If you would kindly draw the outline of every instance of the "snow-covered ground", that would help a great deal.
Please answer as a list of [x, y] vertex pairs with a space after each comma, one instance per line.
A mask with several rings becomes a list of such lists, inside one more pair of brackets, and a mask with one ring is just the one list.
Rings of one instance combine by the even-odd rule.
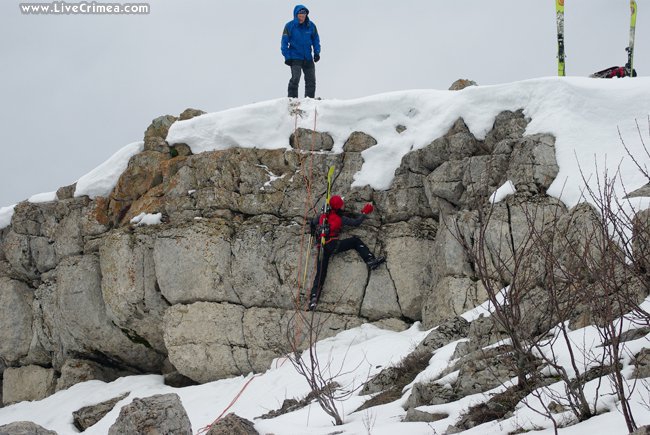
[[[650, 76], [627, 79], [556, 78], [552, 77], [492, 86], [469, 87], [461, 91], [415, 90], [388, 93], [350, 100], [290, 100], [282, 98], [209, 114], [173, 124], [167, 139], [169, 143], [187, 143], [195, 153], [233, 147], [277, 149], [289, 147], [288, 139], [296, 126], [330, 132], [335, 142], [334, 152], [341, 152], [344, 142], [352, 131], [363, 131], [374, 137], [379, 144], [363, 152], [364, 166], [355, 176], [354, 186], [369, 185], [376, 189], [387, 189], [403, 156], [410, 151], [425, 146], [445, 133], [459, 116], [463, 118], [474, 135], [481, 140], [490, 129], [497, 114], [502, 111], [524, 109], [525, 115], [532, 118], [525, 134], [550, 133], [556, 137], [556, 152], [560, 173], [547, 193], [561, 198], [570, 207], [581, 201], [582, 193], [581, 167], [587, 177], [608, 167], [612, 173], [619, 165], [623, 184], [631, 191], [646, 184], [646, 180], [627, 156], [619, 138], [618, 128], [630, 150], [637, 156], [645, 156], [635, 121], [639, 121], [646, 143], [648, 138], [648, 116], [650, 112]], [[78, 180], [75, 195], [106, 196], [112, 190], [130, 157], [142, 150], [143, 142], [134, 142], [121, 149], [100, 166]], [[10, 224], [12, 207], [2, 207], [0, 211], [0, 229]], [[53, 198], [51, 193], [29, 198], [35, 202]], [[647, 209], [648, 199], [637, 199], [634, 206]], [[394, 128], [403, 124], [407, 129], [400, 134]], [[596, 176], [591, 176], [590, 183], [595, 186]]]

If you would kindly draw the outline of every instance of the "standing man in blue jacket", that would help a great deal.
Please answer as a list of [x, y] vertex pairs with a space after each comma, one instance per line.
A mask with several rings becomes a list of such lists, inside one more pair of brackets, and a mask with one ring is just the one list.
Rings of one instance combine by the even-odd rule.
[[[285, 60], [285, 64], [291, 67], [291, 77], [288, 87], [288, 97], [297, 98], [301, 72], [304, 72], [305, 78], [305, 97], [314, 98], [316, 85], [315, 71], [315, 67], [314, 63], [320, 61], [320, 42], [318, 32], [316, 26], [309, 18], [309, 10], [303, 5], [297, 5], [294, 9], [294, 19], [286, 24], [282, 35], [281, 46], [281, 50]], [[313, 59], [312, 56], [312, 46], [313, 48]]]

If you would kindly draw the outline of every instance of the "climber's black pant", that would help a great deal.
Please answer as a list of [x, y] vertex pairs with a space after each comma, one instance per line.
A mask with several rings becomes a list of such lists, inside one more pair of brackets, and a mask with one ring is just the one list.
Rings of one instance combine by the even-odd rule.
[[301, 72], [304, 72], [305, 78], [305, 97], [314, 98], [316, 85], [315, 66], [313, 61], [291, 60], [291, 73], [292, 75], [288, 85], [288, 97], [297, 98], [300, 79], [301, 77]]
[[323, 250], [322, 254], [317, 262], [317, 269], [312, 288], [310, 298], [318, 300], [320, 296], [322, 286], [326, 278], [329, 260], [331, 256], [337, 253], [347, 251], [353, 249], [357, 251], [364, 261], [367, 264], [375, 258], [366, 245], [356, 236], [342, 240], [333, 240], [326, 244]]

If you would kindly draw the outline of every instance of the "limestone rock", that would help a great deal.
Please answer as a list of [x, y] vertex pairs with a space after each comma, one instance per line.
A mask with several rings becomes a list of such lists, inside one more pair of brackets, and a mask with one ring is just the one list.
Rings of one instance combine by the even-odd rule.
[[12, 269], [22, 278], [29, 280], [34, 280], [40, 275], [37, 267], [32, 258], [30, 238], [28, 235], [15, 233], [12, 228], [4, 238], [3, 245], [5, 256]]
[[254, 429], [254, 424], [250, 421], [244, 418], [240, 417], [233, 413], [230, 413], [221, 419], [210, 428], [206, 435], [258, 435], [258, 431]]
[[639, 267], [650, 270], [650, 209], [648, 209], [637, 212], [633, 221], [633, 232], [632, 245], [635, 261]]
[[110, 382], [120, 377], [136, 374], [133, 370], [120, 370], [103, 366], [93, 361], [70, 358], [66, 359], [60, 370], [60, 376], [57, 381], [56, 387], [56, 391], [64, 390], [78, 383], [93, 380], [98, 380], [106, 382]]
[[116, 421], [109, 429], [108, 435], [137, 434], [149, 433], [154, 434], [168, 434], [189, 435], [193, 433], [190, 421], [178, 395], [173, 394], [156, 395], [140, 399], [136, 399], [130, 404], [123, 407]]
[[2, 399], [4, 404], [7, 405], [23, 401], [31, 401], [43, 399], [54, 393], [56, 381], [55, 373], [54, 369], [48, 369], [38, 366], [31, 365], [17, 368], [6, 368], [3, 375], [3, 381], [2, 385], [3, 389]]
[[437, 413], [431, 413], [417, 410], [413, 408], [409, 408], [402, 422], [433, 422], [441, 420], [449, 417], [449, 414]]
[[165, 352], [162, 334], [162, 319], [165, 310], [169, 305], [161, 293], [156, 277], [156, 270], [154, 262], [154, 240], [143, 231], [131, 232], [116, 230], [104, 237], [99, 253], [101, 273], [101, 286], [103, 299], [106, 305], [108, 314], [112, 321], [121, 328], [131, 331], [131, 335], [140, 337], [160, 353]]
[[382, 215], [382, 219], [387, 223], [392, 223], [405, 221], [414, 216], [425, 218], [437, 216], [429, 202], [423, 187], [411, 187], [407, 188], [396, 188], [384, 191], [375, 192], [374, 196], [378, 211]]
[[102, 361], [109, 366], [138, 368], [147, 372], [156, 371], [162, 362], [162, 356], [154, 350], [141, 338], [127, 330], [118, 328], [108, 317], [101, 290], [101, 272], [98, 258], [94, 256], [80, 256], [65, 258], [56, 268], [56, 284], [46, 285], [39, 294], [37, 307], [40, 311], [38, 316], [42, 318], [43, 341], [53, 343], [51, 351], [55, 356], [57, 364], [62, 364], [68, 354], [74, 354], [80, 357], [88, 356], [97, 361]]
[[432, 254], [434, 247], [433, 240], [410, 237], [400, 237], [387, 240], [386, 247], [387, 266], [395, 286], [403, 316], [416, 320], [422, 318], [422, 289], [429, 286], [432, 278], [433, 258]]
[[190, 386], [197, 385], [197, 382], [183, 375], [176, 371], [169, 373], [165, 373], [163, 376], [163, 380], [164, 384], [176, 388], [182, 388]]
[[650, 377], [650, 349], [644, 348], [634, 357], [634, 361], [635, 369], [633, 375], [634, 379], [642, 379]]
[[388, 318], [397, 318], [401, 317], [401, 311], [394, 284], [386, 267], [380, 267], [370, 273], [370, 277], [366, 286], [360, 313], [361, 316], [367, 318], [372, 321]]
[[200, 223], [194, 225], [166, 230], [158, 233], [153, 246], [153, 254], [154, 268], [160, 291], [167, 301], [172, 304], [206, 301], [241, 303], [233, 287], [231, 272], [232, 260], [230, 236], [232, 230], [225, 224]]
[[128, 396], [129, 392], [109, 400], [93, 405], [83, 407], [78, 410], [73, 412], [73, 423], [78, 430], [82, 432], [84, 431], [98, 422], [115, 407], [116, 404]]
[[48, 430], [32, 422], [24, 421], [20, 421], [0, 426], [0, 435], [58, 435], [55, 431]]
[[345, 143], [343, 147], [344, 152], [361, 152], [377, 144], [377, 141], [371, 136], [363, 132], [355, 131], [348, 138]]
[[406, 404], [406, 409], [412, 409], [419, 406], [432, 405], [439, 405], [453, 402], [459, 399], [459, 397], [451, 387], [447, 385], [441, 385], [433, 381], [424, 383], [418, 382], [414, 384]]
[[428, 334], [422, 342], [415, 349], [416, 352], [432, 352], [454, 341], [458, 340], [467, 336], [470, 328], [470, 323], [462, 317], [458, 316], [442, 324]]
[[480, 143], [472, 134], [462, 119], [458, 119], [453, 125], [447, 134], [442, 137], [435, 140], [423, 148], [410, 152], [403, 157], [400, 166], [394, 175], [398, 176], [408, 171], [426, 176], [428, 175], [442, 164], [451, 160], [460, 160], [474, 155], [480, 151]]
[[330, 134], [325, 132], [316, 132], [312, 130], [303, 128], [298, 128], [295, 133], [292, 133], [290, 137], [290, 143], [291, 147], [297, 150], [331, 151], [333, 147], [334, 142]]
[[178, 120], [181, 121], [191, 119], [195, 117], [200, 116], [207, 113], [203, 111], [198, 109], [187, 108], [179, 115]]
[[425, 301], [422, 310], [423, 327], [429, 328], [453, 317], [461, 314], [483, 303], [487, 298], [487, 294], [480, 283], [465, 277], [452, 277], [448, 276], [439, 281], [438, 283], [428, 295]]
[[481, 316], [470, 323], [468, 335], [469, 339], [469, 351], [476, 351], [507, 338], [507, 334], [501, 325], [496, 320], [494, 317], [487, 317]]
[[462, 90], [463, 89], [470, 86], [477, 86], [477, 83], [471, 80], [467, 79], [458, 79], [450, 86], [449, 90], [452, 91]]
[[[296, 311], [271, 308], [255, 308], [245, 309], [241, 306], [225, 303], [198, 302], [190, 305], [174, 305], [165, 312], [164, 325], [165, 343], [169, 353], [169, 359], [178, 372], [197, 382], [205, 383], [226, 377], [267, 370], [272, 359], [292, 351], [288, 341], [289, 336], [300, 350], [309, 344], [309, 329], [305, 327], [303, 314], [296, 316]], [[346, 316], [316, 312], [313, 321], [319, 326], [318, 339], [330, 337], [342, 331], [362, 324], [363, 320], [355, 316]]]
[[475, 231], [477, 216], [475, 212], [461, 211], [452, 215], [441, 215], [438, 229], [435, 240], [435, 246], [433, 254], [436, 259], [434, 266], [434, 277], [432, 285], [436, 285], [444, 277], [451, 276], [472, 278], [475, 276], [469, 256], [464, 245], [471, 246], [472, 237]]
[[454, 392], [459, 397], [464, 397], [469, 395], [487, 391], [517, 376], [515, 369], [516, 364], [509, 348], [503, 346], [498, 348], [494, 348], [487, 350], [479, 350], [462, 359], [458, 364], [460, 368], [457, 381], [454, 385]]
[[340, 314], [358, 315], [364, 300], [364, 293], [368, 278], [367, 278], [369, 271], [367, 266], [355, 251], [348, 252], [339, 254], [330, 259], [329, 267], [327, 276], [322, 288], [317, 310], [333, 312]]
[[524, 191], [534, 193], [545, 193], [548, 188], [555, 179], [559, 171], [559, 167], [556, 160], [555, 153], [555, 138], [547, 134], [536, 134], [538, 135], [528, 136], [518, 143], [515, 146], [510, 157], [509, 165], [506, 175], [507, 179], [512, 180], [517, 191]]
[[167, 145], [165, 141], [170, 127], [177, 119], [176, 117], [169, 115], [165, 115], [154, 119], [145, 132], [144, 137], [144, 149], [147, 151], [153, 150], [161, 152], [168, 152], [168, 149], [165, 149]]
[[0, 360], [10, 365], [16, 364], [28, 354], [33, 335], [32, 330], [32, 313], [33, 293], [28, 286], [21, 282], [7, 278], [0, 277]]
[[165, 341], [170, 361], [180, 373], [198, 382], [203, 383], [252, 371], [248, 358], [242, 323], [244, 307], [225, 303], [198, 302], [190, 305], [174, 305], [165, 312], [163, 328]]
[[76, 183], [66, 186], [60, 187], [56, 192], [56, 198], [59, 200], [71, 199], [75, 196], [74, 195], [76, 188]]
[[498, 114], [490, 131], [486, 136], [485, 141], [486, 148], [494, 152], [498, 148], [498, 144], [504, 141], [516, 141], [524, 136], [525, 130], [528, 124], [529, 120], [524, 117], [523, 110], [519, 110], [515, 111], [504, 111]]

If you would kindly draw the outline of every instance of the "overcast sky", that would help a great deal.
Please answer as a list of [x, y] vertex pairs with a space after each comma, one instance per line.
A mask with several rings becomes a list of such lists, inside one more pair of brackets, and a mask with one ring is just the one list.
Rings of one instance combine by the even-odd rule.
[[[152, 0], [150, 15], [126, 16], [49, 16], [21, 15], [18, 0], [0, 1], [0, 136], [3, 142], [0, 163], [0, 206], [13, 204], [34, 194], [50, 191], [72, 183], [128, 143], [142, 139], [144, 131], [154, 117], [165, 114], [176, 115], [188, 107], [214, 111], [285, 96], [289, 74], [280, 52], [280, 34], [296, 3], [279, 0]], [[313, 0], [305, 3], [318, 27], [322, 45], [321, 60], [317, 65], [317, 97], [347, 99], [390, 91], [422, 88], [447, 89], [456, 78], [469, 78], [484, 86], [557, 74], [555, 4], [553, 0]], [[584, 76], [609, 66], [625, 64], [629, 34], [629, 0], [566, 0], [566, 74]], [[640, 75], [650, 75], [650, 28], [650, 1], [639, 0], [634, 64]]]

